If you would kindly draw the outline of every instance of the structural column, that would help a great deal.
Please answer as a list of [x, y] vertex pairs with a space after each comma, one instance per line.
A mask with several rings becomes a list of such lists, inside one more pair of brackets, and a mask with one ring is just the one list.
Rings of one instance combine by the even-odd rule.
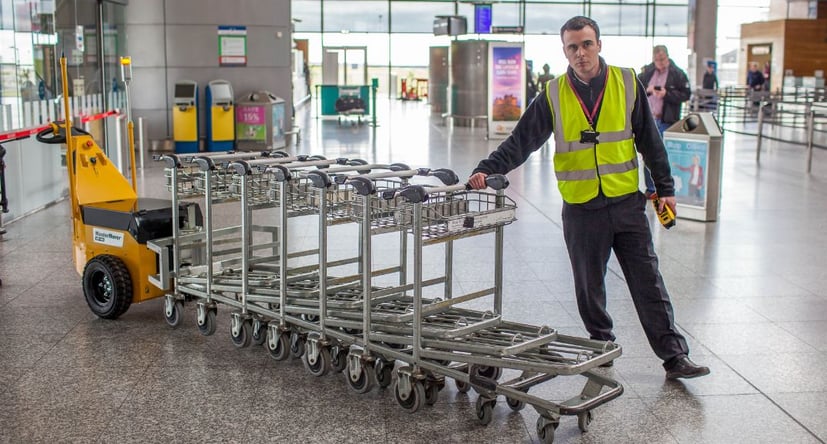
[[693, 89], [700, 86], [706, 67], [706, 60], [716, 60], [717, 16], [718, 0], [689, 0], [689, 20], [688, 24], [687, 43], [689, 47], [689, 57], [687, 69], [690, 85]]

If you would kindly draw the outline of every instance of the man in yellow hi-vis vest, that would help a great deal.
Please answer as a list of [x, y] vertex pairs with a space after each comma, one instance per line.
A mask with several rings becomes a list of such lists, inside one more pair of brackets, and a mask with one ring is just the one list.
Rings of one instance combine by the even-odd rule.
[[665, 204], [675, 211], [674, 186], [667, 154], [651, 113], [643, 88], [632, 70], [607, 65], [599, 55], [602, 44], [597, 23], [586, 17], [578, 16], [569, 20], [561, 29], [564, 52], [569, 62], [567, 73], [550, 82], [546, 91], [529, 106], [512, 133], [488, 158], [481, 161], [468, 181], [475, 190], [485, 188], [484, 178], [489, 174], [505, 174], [522, 164], [553, 135], [555, 144], [554, 168], [559, 190], [564, 201], [562, 215], [564, 236], [572, 266], [579, 312], [587, 330], [593, 339], [614, 341], [613, 322], [606, 309], [605, 275], [610, 254], [614, 251], [622, 269], [641, 323], [653, 350], [663, 361], [667, 379], [691, 378], [709, 374], [709, 368], [691, 362], [686, 340], [675, 327], [673, 308], [660, 272], [645, 209], [646, 199], [639, 190], [638, 151], [653, 174], [662, 211]]

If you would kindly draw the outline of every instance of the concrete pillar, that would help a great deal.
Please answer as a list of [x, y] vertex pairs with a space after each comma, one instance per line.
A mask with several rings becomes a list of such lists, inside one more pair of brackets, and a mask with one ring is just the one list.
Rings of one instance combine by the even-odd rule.
[[689, 52], [687, 67], [687, 73], [692, 89], [700, 86], [706, 67], [706, 60], [716, 60], [717, 16], [718, 0], [689, 0], [688, 46]]

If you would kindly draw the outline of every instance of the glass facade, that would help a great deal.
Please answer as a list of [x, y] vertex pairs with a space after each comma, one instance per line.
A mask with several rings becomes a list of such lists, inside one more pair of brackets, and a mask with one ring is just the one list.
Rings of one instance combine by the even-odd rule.
[[59, 118], [62, 105], [53, 99], [62, 95], [63, 87], [60, 80], [59, 57], [66, 55], [69, 94], [75, 101], [73, 108], [78, 115], [98, 112], [118, 106], [122, 88], [119, 82], [119, 56], [126, 54], [124, 24], [125, 0], [0, 0], [0, 130], [34, 126]]
[[[491, 0], [491, 26], [522, 27], [523, 34], [474, 34], [474, 5], [471, 1], [363, 0], [357, 2], [340, 0], [292, 0], [292, 9], [295, 25], [295, 38], [309, 40], [309, 60], [313, 83], [319, 83], [322, 60], [322, 46], [369, 46], [368, 64], [371, 76], [380, 78], [380, 91], [388, 92], [384, 78], [389, 86], [395, 78], [417, 76], [427, 73], [429, 46], [449, 46], [451, 39], [481, 39], [524, 42], [527, 60], [533, 61], [534, 71], [547, 62], [555, 73], [561, 73], [568, 66], [559, 44], [559, 29], [571, 16], [584, 15], [594, 18], [601, 26], [602, 54], [610, 63], [638, 68], [650, 62], [652, 45], [665, 44], [670, 50], [670, 56], [684, 69], [689, 53], [687, 43], [689, 0], [586, 0], [576, 1], [556, 0]], [[718, 57], [737, 48], [741, 23], [766, 20], [769, 9], [769, 0], [718, 0], [720, 17], [727, 17], [718, 23]], [[467, 17], [469, 34], [457, 37], [433, 36], [433, 19], [440, 15], [458, 15]], [[721, 69], [727, 70], [726, 64], [718, 63]], [[371, 11], [367, 15], [353, 11]]]

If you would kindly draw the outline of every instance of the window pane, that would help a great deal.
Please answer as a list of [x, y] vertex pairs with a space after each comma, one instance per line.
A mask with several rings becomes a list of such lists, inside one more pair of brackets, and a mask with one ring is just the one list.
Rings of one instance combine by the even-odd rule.
[[384, 0], [362, 0], [358, 1], [346, 0], [325, 0], [324, 5], [324, 31], [329, 32], [388, 32], [388, 18], [387, 14], [388, 2]]
[[655, 28], [654, 32], [655, 36], [687, 36], [688, 25], [687, 21], [688, 13], [687, 7], [683, 6], [657, 6], [655, 9]]
[[[492, 22], [492, 26], [516, 26], [520, 25], [519, 15], [520, 7], [519, 3], [511, 2], [493, 2], [491, 14]], [[469, 3], [459, 3], [458, 15], [465, 16], [468, 21], [468, 26], [469, 32], [473, 32], [474, 10], [474, 5]]]
[[567, 20], [573, 17], [584, 13], [583, 5], [579, 4], [526, 4], [526, 27], [525, 32], [528, 34], [546, 34], [559, 35], [559, 30]]
[[592, 13], [591, 18], [597, 21], [600, 27], [601, 35], [646, 35], [646, 8], [642, 5], [592, 5]]
[[[439, 15], [454, 15], [454, 7], [453, 3], [441, 2], [409, 2], [395, 1], [391, 3], [391, 29], [393, 33], [406, 32], [424, 33], [433, 34], [433, 19]], [[468, 18], [468, 27], [469, 31], [473, 29], [473, 14]]]
[[321, 30], [321, 4], [320, 0], [292, 0], [291, 11], [294, 24], [294, 30], [297, 32], [317, 32]]

